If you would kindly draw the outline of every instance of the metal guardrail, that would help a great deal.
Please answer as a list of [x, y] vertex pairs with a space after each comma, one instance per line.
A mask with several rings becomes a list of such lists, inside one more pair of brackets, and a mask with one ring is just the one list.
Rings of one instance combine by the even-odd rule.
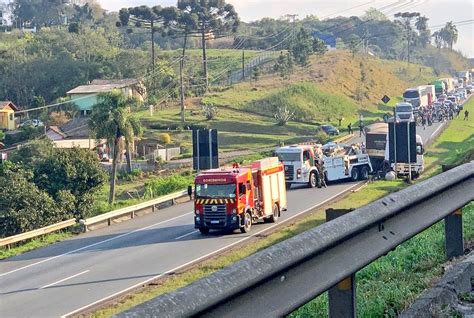
[[67, 228], [76, 224], [76, 219], [71, 219], [39, 229], [27, 232], [12, 236], [0, 239], [0, 247], [8, 246], [12, 244], [26, 240], [35, 238], [39, 236], [54, 232], [63, 229]]
[[90, 226], [101, 223], [106, 222], [111, 225], [113, 219], [125, 216], [130, 214], [130, 218], [134, 218], [136, 213], [142, 210], [152, 208], [153, 213], [157, 205], [180, 198], [184, 197], [188, 195], [187, 190], [166, 195], [153, 200], [132, 206], [123, 208], [83, 220], [80, 220], [80, 222], [84, 227], [84, 231], [88, 231]]
[[[83, 225], [84, 231], [88, 231], [90, 226], [107, 221], [110, 226], [114, 218], [122, 217], [128, 214], [132, 218], [134, 218], [136, 213], [142, 210], [152, 208], [153, 213], [157, 205], [172, 201], [187, 196], [187, 191], [180, 191], [151, 200], [140, 204], [116, 210], [84, 220], [80, 220], [79, 223]], [[12, 236], [6, 238], [0, 239], [0, 247], [8, 246], [15, 243], [34, 238], [72, 226], [76, 224], [76, 219], [71, 219], [66, 221], [65, 221], [39, 229]]]
[[176, 291], [158, 297], [118, 315], [118, 317], [183, 317], [204, 315], [211, 317], [268, 317], [283, 316], [293, 311], [329, 289], [337, 289], [336, 293], [329, 293], [329, 306], [332, 317], [351, 317], [355, 315], [355, 291], [354, 274], [378, 258], [388, 253], [404, 242], [441, 220], [445, 219], [446, 249], [448, 256], [455, 256], [463, 250], [462, 233], [462, 215], [458, 210], [474, 199], [474, 161], [473, 161], [376, 201], [338, 218], [259, 252], [220, 271]]

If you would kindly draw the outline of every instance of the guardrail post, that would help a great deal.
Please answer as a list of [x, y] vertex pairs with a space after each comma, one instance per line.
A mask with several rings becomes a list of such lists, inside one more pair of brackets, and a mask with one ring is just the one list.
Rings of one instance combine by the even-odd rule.
[[445, 237], [446, 255], [448, 259], [453, 259], [451, 258], [462, 256], [464, 253], [463, 230], [462, 219], [462, 210], [460, 209], [445, 218]]
[[[446, 255], [448, 259], [461, 256], [464, 254], [463, 230], [462, 219], [462, 209], [460, 209], [445, 218], [445, 245]], [[456, 165], [442, 165], [442, 171], [446, 172], [456, 167]]]
[[[333, 287], [328, 290], [329, 306], [329, 318], [356, 318], [356, 289], [355, 274], [354, 274], [346, 278]], [[326, 209], [326, 222], [328, 222], [355, 210], [353, 209]]]

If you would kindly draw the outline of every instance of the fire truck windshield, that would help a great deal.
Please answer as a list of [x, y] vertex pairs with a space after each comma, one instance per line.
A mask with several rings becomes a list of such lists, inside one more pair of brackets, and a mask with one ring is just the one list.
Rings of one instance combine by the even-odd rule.
[[196, 196], [200, 198], [236, 198], [236, 184], [196, 184]]

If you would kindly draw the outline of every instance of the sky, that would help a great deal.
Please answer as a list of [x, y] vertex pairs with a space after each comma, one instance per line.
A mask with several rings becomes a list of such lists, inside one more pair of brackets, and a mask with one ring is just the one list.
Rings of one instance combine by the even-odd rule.
[[[352, 16], [361, 16], [369, 7], [382, 8], [392, 5], [383, 11], [392, 19], [393, 14], [400, 11], [416, 11], [430, 18], [429, 22], [430, 26], [438, 26], [450, 21], [458, 22], [474, 19], [474, 0], [350, 0], [226, 0], [234, 5], [242, 20], [248, 22], [267, 17], [279, 18], [287, 14], [298, 14], [300, 18], [310, 15], [315, 15], [319, 17]], [[105, 9], [117, 12], [120, 8], [141, 5], [160, 5], [165, 6], [176, 5], [177, 0], [98, 0]], [[474, 23], [458, 26], [459, 39], [454, 49], [460, 50], [465, 56], [474, 58]]]

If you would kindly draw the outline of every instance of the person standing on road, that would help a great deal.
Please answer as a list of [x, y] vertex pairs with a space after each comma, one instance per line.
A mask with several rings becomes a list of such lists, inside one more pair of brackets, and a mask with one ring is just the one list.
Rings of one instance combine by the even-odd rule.
[[360, 121], [359, 126], [360, 134], [360, 136], [361, 138], [364, 132], [364, 126], [362, 121]]
[[469, 111], [467, 110], [465, 110], [464, 115], [464, 120], [469, 120]]
[[353, 135], [352, 123], [349, 123], [348, 128], [348, 133], [349, 135]]

